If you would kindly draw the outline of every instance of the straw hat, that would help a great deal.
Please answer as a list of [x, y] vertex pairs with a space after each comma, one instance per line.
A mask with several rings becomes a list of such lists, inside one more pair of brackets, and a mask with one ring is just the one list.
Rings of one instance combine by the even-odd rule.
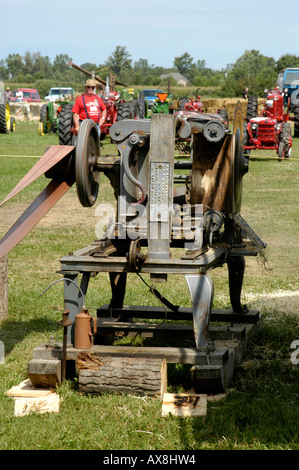
[[85, 84], [84, 85], [85, 87], [89, 86], [96, 87], [96, 81], [92, 79], [87, 79]]

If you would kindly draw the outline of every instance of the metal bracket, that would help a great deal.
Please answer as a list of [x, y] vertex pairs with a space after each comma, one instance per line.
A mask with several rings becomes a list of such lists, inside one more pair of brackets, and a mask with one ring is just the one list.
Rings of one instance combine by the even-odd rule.
[[135, 133], [142, 135], [146, 135], [150, 134], [151, 122], [150, 120], [145, 120], [128, 119], [117, 122], [111, 126], [109, 131], [110, 137], [116, 144], [126, 139], [130, 134]]
[[202, 274], [194, 275], [185, 275], [190, 293], [193, 310], [193, 325], [196, 347], [208, 348], [209, 344], [208, 335], [208, 330], [211, 313], [214, 290], [213, 283], [210, 277], [206, 272]]

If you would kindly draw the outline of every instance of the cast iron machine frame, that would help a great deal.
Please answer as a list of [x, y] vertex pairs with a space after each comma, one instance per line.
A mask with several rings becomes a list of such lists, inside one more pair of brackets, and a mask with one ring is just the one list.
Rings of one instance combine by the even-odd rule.
[[[98, 308], [98, 332], [103, 325], [100, 317], [113, 316], [116, 329], [123, 326], [132, 317], [158, 319], [157, 309], [127, 308], [124, 303], [128, 273], [136, 273], [140, 277], [149, 275], [154, 284], [167, 281], [167, 277], [172, 274], [184, 275], [188, 286], [192, 308], [187, 314], [189, 320], [193, 318], [193, 330], [195, 345], [192, 363], [197, 364], [198, 358], [212, 354], [215, 349], [209, 335], [214, 289], [210, 271], [227, 263], [229, 291], [233, 313], [229, 321], [246, 322], [250, 316], [247, 307], [241, 304], [241, 295], [245, 266], [245, 256], [256, 256], [266, 246], [240, 215], [243, 177], [248, 170], [248, 160], [243, 156], [242, 145], [243, 118], [241, 104], [236, 106], [232, 132], [219, 115], [202, 113], [179, 119], [172, 115], [154, 114], [150, 119], [126, 120], [115, 123], [110, 130], [110, 136], [119, 151], [115, 157], [101, 156], [97, 127], [91, 119], [82, 122], [75, 146], [53, 146], [2, 203], [7, 201], [42, 173], [53, 180], [0, 242], [0, 258], [8, 253], [74, 183], [82, 206], [94, 206], [99, 192], [100, 172], [104, 172], [113, 187], [117, 202], [117, 209], [101, 237], [85, 247], [60, 259], [60, 269], [64, 282], [64, 306], [68, 316], [67, 342], [70, 349], [74, 347], [75, 317], [84, 307], [91, 276], [105, 272], [109, 274], [112, 295], [110, 305]], [[174, 158], [175, 136], [191, 139], [191, 160], [178, 161]], [[180, 319], [184, 309], [162, 296], [156, 287], [151, 286], [151, 291], [159, 298], [170, 319]], [[162, 348], [159, 353], [168, 355]]]

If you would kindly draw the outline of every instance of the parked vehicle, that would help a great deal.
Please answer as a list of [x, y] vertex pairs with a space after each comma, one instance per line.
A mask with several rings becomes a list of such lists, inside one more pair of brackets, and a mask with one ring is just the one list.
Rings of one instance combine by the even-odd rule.
[[54, 133], [58, 133], [58, 129], [59, 115], [61, 110], [61, 106], [58, 106], [56, 110], [55, 108], [54, 102], [50, 102], [43, 104], [40, 108], [40, 119], [39, 123], [38, 130], [39, 135], [44, 135], [52, 132]]
[[159, 89], [145, 89], [140, 93], [140, 97], [142, 97], [144, 98], [148, 108], [150, 108], [154, 105], [159, 93], [163, 93], [163, 91]]
[[290, 105], [292, 110], [294, 106], [291, 97], [294, 93], [294, 92], [298, 91], [296, 100], [298, 99], [299, 89], [299, 68], [287, 68], [279, 74], [277, 83], [279, 88], [279, 92], [284, 92], [284, 105], [287, 106], [289, 100], [291, 101]]
[[20, 89], [13, 91], [13, 96], [11, 100], [13, 102], [41, 102], [41, 99], [39, 93], [37, 89], [23, 88], [18, 88]]
[[180, 98], [178, 102], [178, 106], [180, 110], [188, 111], [192, 111], [203, 112], [203, 105], [200, 100], [202, 98], [199, 94], [199, 89], [197, 89], [195, 93], [195, 97], [193, 96], [188, 96]]
[[286, 68], [283, 73], [282, 71], [278, 76], [277, 84], [280, 92], [284, 92], [284, 106], [288, 108], [288, 111], [293, 112], [294, 116], [289, 117], [294, 123], [294, 137], [299, 137], [299, 68]]
[[151, 109], [152, 113], [163, 114], [167, 114], [171, 113], [170, 107], [172, 96], [167, 93], [158, 93], [154, 104]]
[[63, 98], [68, 98], [69, 100], [73, 100], [73, 97], [75, 93], [74, 89], [70, 87], [54, 87], [56, 88], [51, 88], [48, 95], [43, 99], [46, 101], [59, 101], [65, 99]]
[[249, 97], [248, 101], [247, 116], [247, 122], [244, 123], [243, 130], [243, 153], [249, 155], [251, 150], [276, 150], [279, 160], [290, 157], [292, 144], [290, 116], [284, 110], [284, 93], [279, 92], [278, 87], [271, 91], [266, 91], [267, 94], [264, 106], [261, 112], [261, 116], [258, 116], [257, 107], [257, 99], [253, 97]]

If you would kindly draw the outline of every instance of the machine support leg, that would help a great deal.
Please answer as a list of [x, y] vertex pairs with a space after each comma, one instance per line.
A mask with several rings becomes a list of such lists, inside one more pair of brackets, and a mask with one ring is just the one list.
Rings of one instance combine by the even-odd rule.
[[199, 347], [208, 348], [208, 329], [211, 313], [214, 292], [213, 283], [210, 277], [206, 272], [205, 274], [186, 275], [185, 276], [190, 292], [193, 309], [193, 325], [196, 347], [201, 348]]
[[[84, 272], [82, 276], [80, 287], [84, 296], [85, 298], [86, 296], [86, 295], [89, 283], [91, 273], [89, 272]], [[79, 296], [81, 299], [81, 292], [79, 292]]]
[[229, 285], [230, 299], [233, 310], [236, 313], [246, 313], [248, 310], [246, 306], [242, 306], [241, 301], [241, 295], [244, 275], [245, 267], [245, 260], [244, 256], [234, 256], [228, 258], [227, 262], [229, 277]]
[[82, 310], [83, 304], [83, 299], [80, 291], [78, 288], [78, 273], [73, 274], [64, 274], [65, 281], [64, 284], [64, 307], [69, 310], [69, 318], [72, 323], [71, 328], [68, 328], [67, 335], [67, 342], [74, 344], [75, 320], [75, 316]]
[[122, 308], [123, 306], [126, 287], [127, 275], [127, 273], [118, 273], [110, 272], [109, 275], [112, 294], [112, 297], [110, 303], [110, 307], [111, 309], [116, 308]]

